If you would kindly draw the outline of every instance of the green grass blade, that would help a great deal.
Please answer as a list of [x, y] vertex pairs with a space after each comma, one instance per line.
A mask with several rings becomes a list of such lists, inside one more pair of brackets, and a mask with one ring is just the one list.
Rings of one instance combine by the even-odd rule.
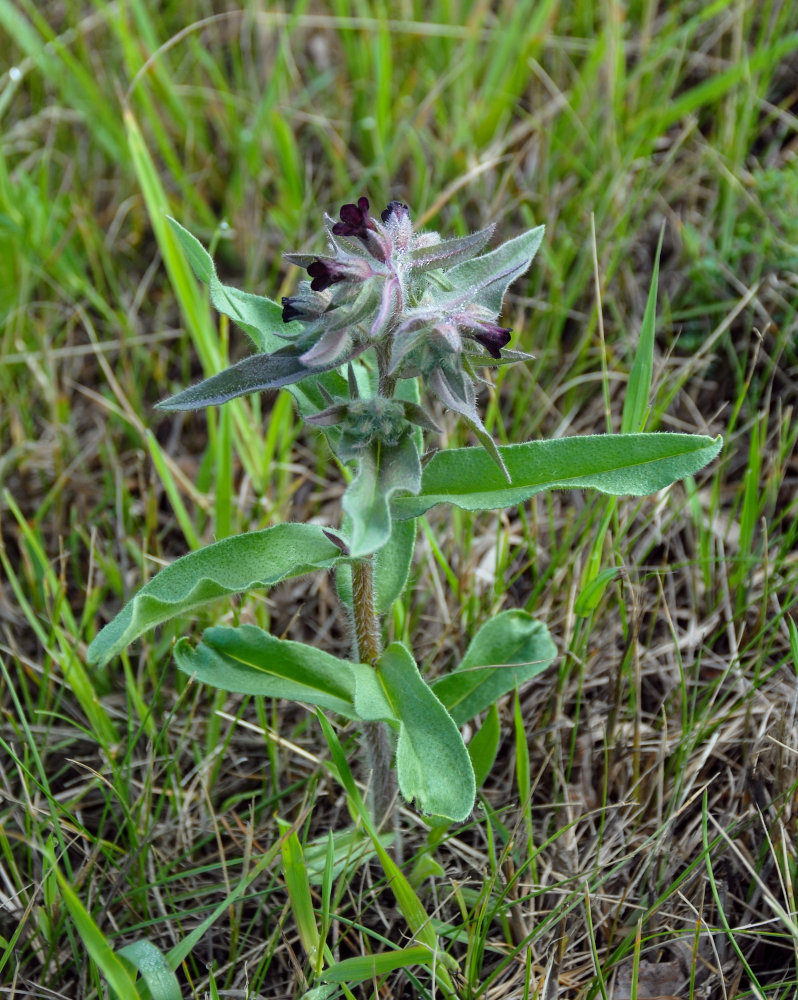
[[303, 856], [302, 847], [296, 832], [290, 830], [290, 825], [278, 819], [279, 830], [283, 835], [281, 847], [284, 876], [293, 914], [302, 943], [311, 964], [315, 964], [321, 940], [314, 910], [307, 870]]
[[621, 428], [622, 433], [636, 433], [644, 429], [649, 413], [649, 402], [652, 380], [655, 337], [657, 296], [660, 258], [664, 233], [664, 227], [660, 234], [648, 296], [633, 364], [630, 374], [624, 403]]
[[56, 874], [59, 886], [61, 899], [69, 912], [89, 955], [99, 968], [118, 1000], [142, 1000], [134, 981], [118, 956], [57, 866], [54, 855], [51, 853], [48, 860]]
[[326, 982], [355, 984], [373, 979], [398, 969], [411, 967], [415, 965], [433, 965], [435, 955], [428, 947], [416, 945], [368, 956], [359, 956], [341, 961], [322, 972], [321, 979]]

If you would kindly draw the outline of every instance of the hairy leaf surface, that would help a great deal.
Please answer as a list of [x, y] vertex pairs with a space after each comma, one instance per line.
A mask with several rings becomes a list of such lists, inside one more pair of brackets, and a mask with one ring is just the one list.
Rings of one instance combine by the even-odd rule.
[[497, 699], [543, 671], [550, 665], [557, 651], [545, 625], [536, 621], [526, 611], [515, 609], [502, 612], [485, 623], [474, 636], [462, 661], [451, 673], [435, 681], [432, 686], [435, 693], [459, 726], [494, 704]]
[[230, 367], [156, 404], [161, 410], [194, 410], [214, 405], [219, 405], [237, 397], [255, 392], [286, 387], [310, 376], [317, 375], [334, 370], [364, 351], [366, 347], [360, 345], [351, 349], [346, 356], [319, 366], [310, 366], [301, 360], [302, 349], [293, 345], [278, 350], [270, 354], [258, 354], [247, 357]]
[[244, 625], [236, 628], [216, 627], [206, 629], [199, 644], [193, 648], [185, 638], [175, 646], [175, 659], [180, 669], [198, 680], [226, 691], [299, 701], [331, 710], [354, 719], [355, 678], [348, 662], [304, 643], [280, 639], [253, 625]]
[[90, 662], [104, 663], [149, 629], [178, 615], [189, 612], [206, 603], [220, 597], [278, 583], [284, 579], [305, 574], [317, 569], [331, 569], [342, 557], [341, 551], [325, 534], [320, 526], [286, 523], [256, 532], [230, 537], [182, 557], [161, 571], [140, 590], [113, 620], [104, 627], [89, 646], [87, 657]]
[[291, 330], [300, 330], [299, 324], [284, 324], [282, 317], [282, 307], [270, 299], [242, 291], [232, 286], [225, 285], [219, 280], [213, 259], [197, 238], [173, 218], [167, 217], [196, 276], [209, 287], [211, 300], [217, 310], [230, 318], [246, 331], [260, 352], [272, 351], [281, 346], [291, 334]]
[[457, 302], [465, 295], [471, 305], [483, 306], [493, 316], [500, 314], [503, 299], [509, 285], [527, 270], [541, 244], [545, 230], [545, 226], [539, 226], [507, 241], [492, 251], [479, 257], [462, 262], [446, 272], [446, 278], [452, 287], [451, 298]]
[[463, 448], [438, 452], [423, 470], [421, 491], [418, 495], [398, 497], [392, 501], [392, 515], [399, 519], [419, 516], [437, 504], [450, 503], [467, 510], [487, 510], [516, 505], [547, 489], [591, 488], [607, 494], [642, 496], [652, 493], [698, 471], [719, 453], [723, 439], [677, 433], [644, 433], [616, 435], [591, 435], [500, 446], [498, 451], [509, 473], [510, 483], [506, 481], [489, 455], [480, 448]]
[[422, 678], [410, 652], [401, 643], [392, 643], [378, 661], [377, 673], [399, 726], [396, 761], [399, 786], [404, 797], [409, 801], [415, 800], [419, 809], [425, 813], [440, 815], [457, 822], [465, 820], [473, 807], [476, 791], [473, 767], [458, 728], [442, 704]]
[[366, 556], [388, 543], [391, 533], [390, 499], [398, 491], [417, 492], [421, 483], [421, 466], [417, 447], [413, 435], [407, 435], [394, 447], [379, 441], [374, 442], [360, 455], [358, 473], [347, 489], [342, 502], [344, 510], [351, 522], [350, 553], [352, 557]]

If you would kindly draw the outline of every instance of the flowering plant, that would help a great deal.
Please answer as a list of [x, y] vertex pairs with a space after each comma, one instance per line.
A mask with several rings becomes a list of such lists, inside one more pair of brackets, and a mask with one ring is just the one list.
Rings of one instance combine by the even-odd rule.
[[[685, 434], [640, 433], [646, 421], [651, 368], [642, 339], [634, 391], [627, 394], [622, 434], [540, 441], [497, 447], [479, 416], [475, 391], [476, 369], [524, 361], [529, 355], [506, 348], [512, 332], [497, 322], [507, 287], [527, 270], [543, 239], [543, 227], [532, 229], [484, 253], [494, 227], [454, 240], [413, 230], [408, 206], [395, 200], [375, 219], [365, 196], [341, 208], [339, 221], [326, 218], [327, 250], [324, 254], [286, 254], [286, 260], [307, 270], [308, 278], [281, 304], [221, 284], [208, 253], [190, 233], [172, 219], [173, 229], [198, 278], [209, 286], [213, 305], [249, 333], [257, 353], [158, 404], [164, 410], [197, 409], [260, 390], [288, 387], [306, 423], [321, 428], [338, 460], [355, 468], [342, 502], [345, 518], [337, 529], [290, 522], [222, 540], [178, 560], [148, 582], [91, 643], [88, 659], [104, 663], [148, 629], [222, 595], [242, 592], [314, 571], [334, 569], [353, 627], [353, 659], [348, 662], [307, 644], [280, 639], [253, 625], [208, 628], [197, 646], [181, 639], [173, 650], [180, 670], [229, 691], [294, 699], [357, 721], [372, 768], [372, 809], [378, 825], [392, 814], [396, 775], [401, 794], [424, 812], [462, 822], [473, 808], [478, 780], [486, 777], [499, 737], [464, 744], [459, 726], [491, 709], [497, 699], [547, 668], [557, 653], [546, 628], [523, 609], [506, 609], [487, 622], [472, 639], [463, 660], [447, 675], [425, 682], [407, 645], [395, 641], [383, 649], [381, 619], [407, 585], [416, 536], [416, 519], [442, 502], [473, 511], [517, 505], [546, 488], [593, 488], [609, 494], [646, 495], [698, 470], [719, 452], [721, 440]], [[424, 436], [439, 430], [422, 388], [465, 420], [482, 446], [424, 453]]]

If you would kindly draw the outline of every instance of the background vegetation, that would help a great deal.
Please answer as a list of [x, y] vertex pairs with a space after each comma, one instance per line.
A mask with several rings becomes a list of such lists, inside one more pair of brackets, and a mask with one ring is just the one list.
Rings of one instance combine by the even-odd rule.
[[[107, 995], [51, 873], [49, 851], [113, 948], [146, 937], [167, 952], [242, 883], [287, 820], [305, 845], [351, 822], [315, 717], [295, 707], [236, 698], [188, 684], [170, 664], [169, 644], [189, 623], [163, 628], [106, 670], [86, 669], [85, 645], [156, 567], [211, 539], [287, 519], [335, 523], [341, 481], [323, 446], [301, 432], [286, 395], [250, 399], [226, 415], [157, 416], [153, 402], [246, 351], [245, 336], [219, 323], [162, 233], [165, 208], [213, 247], [224, 279], [273, 298], [291, 291], [298, 275], [280, 261], [281, 250], [319, 248], [320, 214], [366, 192], [375, 207], [401, 196], [419, 221], [452, 236], [497, 220], [499, 238], [545, 222], [547, 239], [529, 275], [515, 286], [504, 317], [535, 362], [503, 373], [482, 393], [488, 426], [505, 441], [616, 429], [661, 229], [664, 233], [652, 428], [725, 434], [723, 455], [701, 478], [634, 504], [583, 494], [554, 494], [497, 516], [432, 511], [424, 525], [412, 593], [387, 624], [392, 637], [412, 636], [430, 673], [447, 667], [479, 624], [503, 607], [526, 607], [550, 625], [561, 653], [556, 666], [502, 707], [503, 746], [472, 822], [436, 835], [408, 810], [405, 864], [459, 969], [462, 997], [581, 996], [793, 996], [798, 979], [798, 915], [795, 908], [798, 763], [798, 636], [790, 616], [798, 582], [796, 400], [798, 8], [787, 2], [476, 0], [249, 3], [228, 12], [212, 3], [0, 0], [0, 488], [0, 739], [0, 980], [8, 997], [91, 997]], [[311, 982], [278, 855], [215, 922], [179, 969], [184, 997], [290, 997]], [[236, 607], [213, 607], [201, 621], [248, 620], [344, 654], [349, 645], [331, 581], [313, 576]], [[335, 882], [329, 939], [338, 957], [379, 952], [409, 937], [379, 866], [344, 871]], [[417, 967], [387, 975], [381, 996], [432, 997], [432, 971]], [[586, 591], [583, 582], [606, 568], [605, 587]], [[417, 855], [439, 875], [424, 881]], [[448, 441], [467, 439], [450, 420]]]

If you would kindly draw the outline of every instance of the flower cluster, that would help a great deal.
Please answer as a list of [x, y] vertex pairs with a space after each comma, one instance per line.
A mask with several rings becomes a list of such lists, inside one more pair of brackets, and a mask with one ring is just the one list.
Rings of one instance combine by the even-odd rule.
[[329, 252], [323, 255], [285, 254], [287, 260], [306, 269], [309, 279], [301, 282], [294, 294], [281, 300], [283, 321], [302, 325], [297, 335], [302, 363], [312, 368], [344, 363], [372, 346], [377, 348], [382, 383], [420, 376], [445, 404], [476, 421], [471, 366], [501, 361], [512, 330], [496, 323], [496, 285], [502, 285], [498, 305], [508, 282], [525, 268], [511, 260], [509, 269], [504, 259], [490, 260], [496, 253], [478, 256], [489, 240], [493, 226], [458, 239], [444, 240], [435, 232], [414, 232], [408, 206], [399, 200], [391, 201], [377, 219], [371, 215], [367, 197], [341, 207], [338, 220], [325, 218]]
[[394, 494], [418, 495], [422, 488], [424, 444], [422, 430], [439, 430], [425, 408], [420, 388], [427, 388], [446, 407], [462, 417], [509, 482], [510, 476], [501, 453], [483, 423], [476, 405], [475, 368], [523, 361], [528, 355], [507, 349], [511, 331], [497, 322], [506, 288], [526, 271], [542, 240], [543, 226], [525, 232], [486, 252], [493, 226], [460, 238], [444, 240], [435, 232], [414, 232], [407, 204], [392, 200], [377, 218], [371, 215], [367, 198], [342, 206], [338, 219], [326, 218], [327, 253], [285, 255], [289, 261], [305, 269], [308, 276], [282, 304], [220, 284], [211, 258], [197, 240], [177, 222], [170, 220], [199, 277], [210, 285], [212, 303], [249, 333], [258, 351], [158, 404], [164, 410], [192, 410], [217, 405], [250, 393], [285, 388], [294, 393], [302, 418], [323, 429], [336, 458], [356, 466], [341, 503], [348, 523], [347, 551], [354, 559], [377, 551], [391, 538]]

